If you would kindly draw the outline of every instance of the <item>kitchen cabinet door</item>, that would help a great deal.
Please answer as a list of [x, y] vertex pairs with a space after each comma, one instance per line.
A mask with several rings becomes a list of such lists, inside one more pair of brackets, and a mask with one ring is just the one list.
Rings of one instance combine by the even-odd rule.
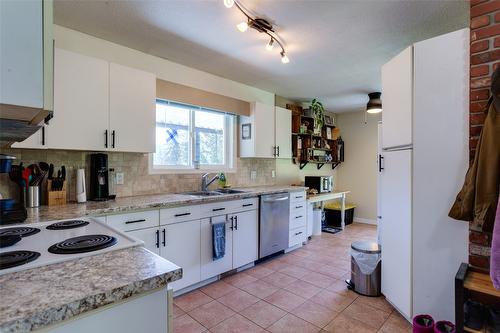
[[110, 81], [109, 90], [110, 147], [112, 150], [128, 152], [155, 152], [155, 147], [156, 93], [156, 78], [154, 74], [121, 65], [110, 63], [109, 68]]
[[381, 282], [382, 294], [407, 318], [412, 318], [411, 303], [412, 284], [411, 279], [412, 255], [412, 225], [411, 221], [412, 173], [412, 150], [407, 150], [384, 152], [384, 168], [381, 173], [381, 204], [383, 231], [381, 246], [383, 250], [381, 256], [382, 273]]
[[277, 158], [292, 158], [292, 147], [291, 136], [292, 128], [291, 130], [292, 115], [290, 110], [283, 108], [279, 107], [275, 107], [275, 138], [277, 154], [276, 155]]
[[43, 21], [42, 0], [30, 0], [28, 1], [0, 1], [0, 86], [0, 104], [9, 104], [28, 107], [43, 108]]
[[160, 230], [157, 228], [149, 228], [145, 229], [137, 230], [126, 232], [127, 234], [144, 242], [144, 247], [155, 254], [159, 254], [159, 250]]
[[[275, 148], [275, 123], [274, 106], [264, 104], [257, 102], [253, 102], [251, 105], [251, 113], [249, 117], [243, 116], [239, 117], [240, 131], [241, 132], [239, 141], [240, 143], [240, 157], [263, 158], [274, 158], [276, 153]], [[242, 132], [243, 126], [249, 124], [250, 126], [250, 137], [246, 139], [242, 139]]]
[[257, 210], [253, 210], [234, 214], [229, 216], [229, 219], [233, 218], [234, 223], [233, 236], [233, 268], [237, 268], [250, 263], [258, 259], [258, 217]]
[[201, 234], [200, 233], [200, 220], [189, 221], [166, 225], [160, 228], [160, 255], [166, 259], [181, 267], [183, 271], [183, 278], [170, 284], [175, 291], [179, 290], [199, 282], [201, 278], [200, 267], [201, 260], [200, 255]]
[[383, 128], [382, 137], [383, 148], [389, 148], [408, 145], [412, 144], [412, 139], [413, 79], [413, 47], [409, 47], [382, 66], [382, 101], [383, 105], [382, 120], [382, 124]]
[[108, 140], [106, 136], [109, 126], [108, 98], [109, 94], [109, 65], [107, 61], [83, 55], [60, 49], [55, 49], [55, 66], [54, 117], [50, 122], [49, 129], [50, 133], [47, 138], [47, 147], [55, 149], [67, 149], [99, 151], [107, 150], [106, 144]]
[[[201, 281], [231, 270], [232, 266], [233, 250], [232, 251], [233, 243], [231, 225], [228, 219], [227, 221], [226, 215], [209, 218], [201, 219]], [[225, 223], [225, 254], [223, 258], [215, 260], [213, 260], [213, 248], [212, 225], [214, 223], [221, 223], [221, 222]]]

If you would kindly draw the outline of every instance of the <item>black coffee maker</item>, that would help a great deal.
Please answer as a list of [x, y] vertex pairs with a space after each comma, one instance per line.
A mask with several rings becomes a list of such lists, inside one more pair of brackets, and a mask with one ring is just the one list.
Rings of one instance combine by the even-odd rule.
[[108, 166], [108, 158], [107, 154], [100, 153], [90, 154], [90, 196], [89, 200], [96, 201], [104, 201], [109, 199], [109, 189]]

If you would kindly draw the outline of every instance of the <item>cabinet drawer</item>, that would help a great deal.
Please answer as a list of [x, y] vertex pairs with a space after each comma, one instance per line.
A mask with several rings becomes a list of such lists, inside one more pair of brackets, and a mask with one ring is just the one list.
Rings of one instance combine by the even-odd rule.
[[115, 215], [110, 215], [106, 217], [107, 223], [108, 225], [117, 229], [121, 231], [127, 231], [141, 229], [150, 227], [154, 227], [159, 225], [159, 210], [152, 210], [150, 211], [146, 211]]
[[307, 200], [306, 199], [306, 195], [305, 191], [298, 191], [294, 192], [290, 192], [290, 204], [299, 202]]
[[259, 207], [259, 202], [258, 198], [246, 198], [248, 199], [235, 200], [227, 202], [228, 209], [228, 213], [232, 213], [250, 210], [257, 210]]
[[292, 210], [290, 216], [289, 229], [291, 230], [300, 227], [305, 227], [306, 225], [306, 209], [304, 206], [304, 208]]
[[306, 208], [306, 201], [304, 200], [302, 201], [290, 202], [290, 211], [302, 209]]
[[202, 211], [205, 205], [198, 205], [196, 206], [183, 206], [171, 208], [161, 209], [160, 212], [160, 225], [170, 224], [180, 222], [194, 220], [198, 219], [203, 216]]
[[296, 228], [292, 230], [290, 230], [289, 235], [289, 247], [291, 247], [300, 244], [305, 241], [307, 237], [306, 234], [306, 227], [304, 226], [305, 227]]

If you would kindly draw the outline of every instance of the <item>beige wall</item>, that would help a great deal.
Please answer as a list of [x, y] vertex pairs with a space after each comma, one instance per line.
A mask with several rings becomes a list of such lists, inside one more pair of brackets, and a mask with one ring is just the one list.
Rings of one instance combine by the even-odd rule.
[[357, 204], [355, 211], [355, 218], [358, 218], [360, 222], [376, 222], [377, 210], [377, 124], [381, 117], [380, 115], [367, 115], [367, 122], [365, 125], [365, 111], [349, 113], [342, 113], [337, 115], [337, 119], [338, 125], [341, 130], [341, 135], [345, 143], [345, 162], [337, 167], [337, 181], [336, 188], [351, 191], [348, 195], [348, 200]]

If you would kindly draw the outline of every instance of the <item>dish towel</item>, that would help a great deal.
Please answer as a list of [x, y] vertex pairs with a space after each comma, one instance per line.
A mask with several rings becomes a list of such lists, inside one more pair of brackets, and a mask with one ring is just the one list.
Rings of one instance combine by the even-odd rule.
[[500, 199], [498, 202], [495, 219], [492, 240], [491, 254], [490, 261], [491, 259], [490, 268], [490, 276], [494, 286], [498, 290], [500, 290]]
[[225, 254], [225, 222], [220, 222], [222, 223], [213, 223], [212, 225], [213, 253], [213, 261], [223, 258]]

